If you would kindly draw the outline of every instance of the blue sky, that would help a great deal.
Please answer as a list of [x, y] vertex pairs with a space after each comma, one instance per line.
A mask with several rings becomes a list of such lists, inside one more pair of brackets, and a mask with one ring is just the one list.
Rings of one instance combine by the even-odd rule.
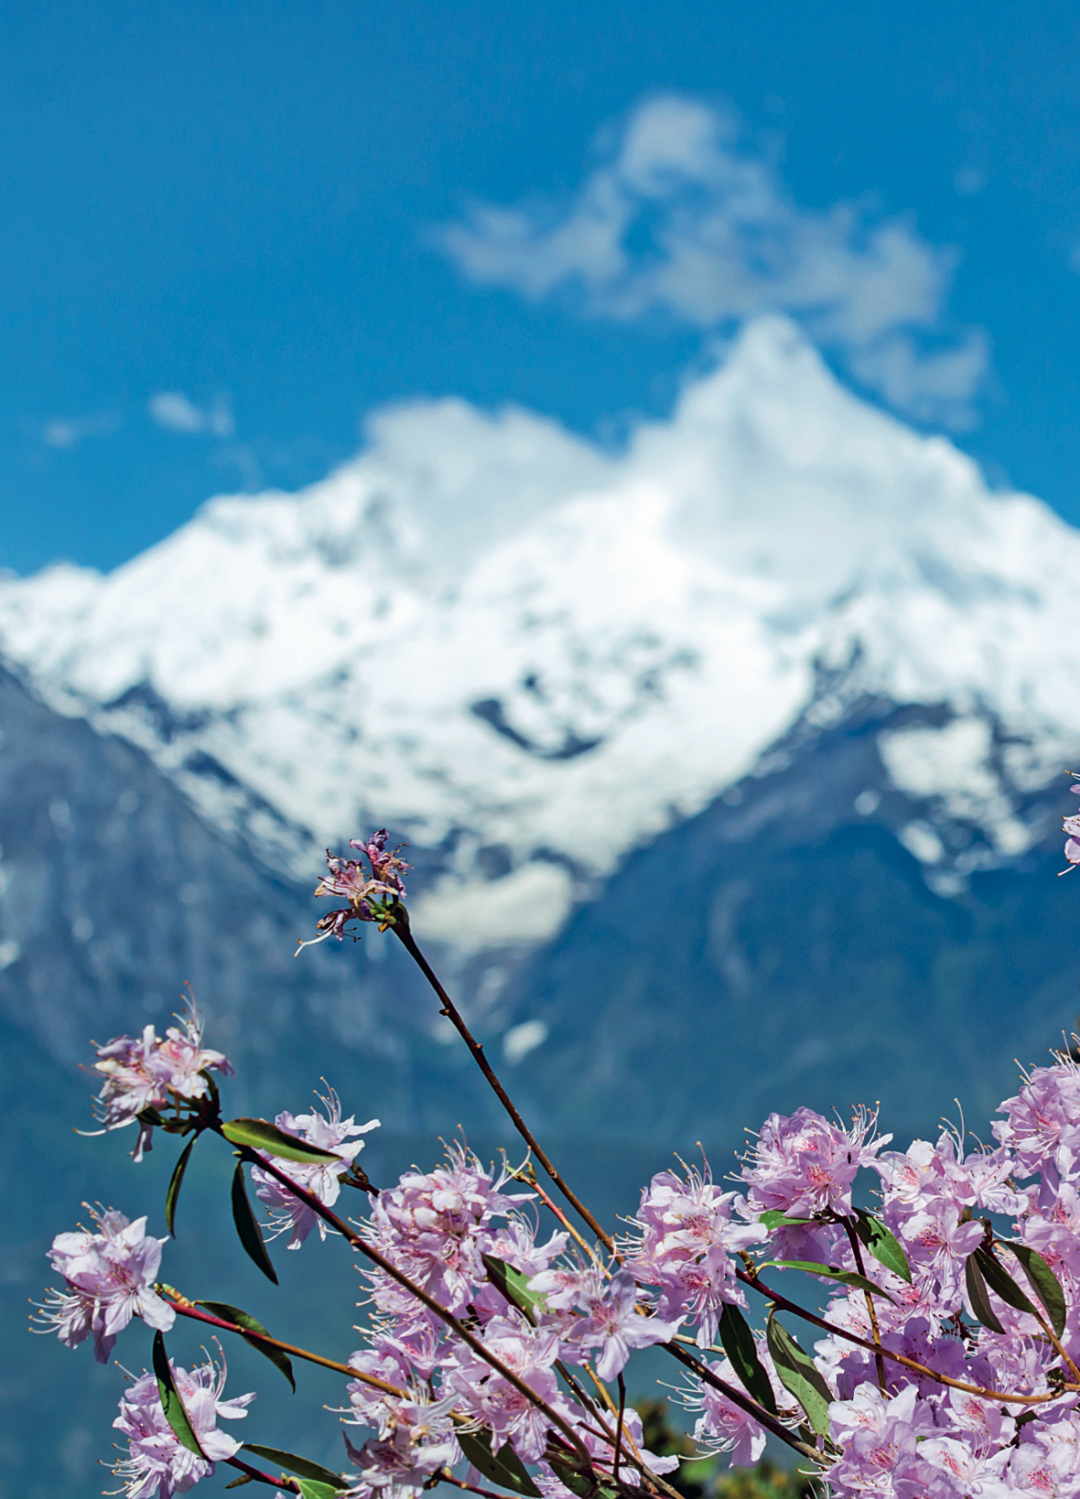
[[845, 380], [928, 430], [945, 430], [983, 463], [993, 482], [1031, 489], [1080, 524], [1077, 334], [1080, 329], [1080, 13], [1069, 4], [781, 3], [384, 3], [16, 3], [2, 22], [0, 117], [5, 164], [0, 253], [5, 336], [0, 352], [0, 565], [28, 573], [58, 556], [110, 569], [169, 532], [213, 492], [310, 482], [357, 448], [365, 412], [390, 401], [455, 393], [489, 407], [514, 401], [611, 443], [641, 414], [667, 411], [685, 375], [713, 357], [742, 316], [779, 308], [803, 321]]

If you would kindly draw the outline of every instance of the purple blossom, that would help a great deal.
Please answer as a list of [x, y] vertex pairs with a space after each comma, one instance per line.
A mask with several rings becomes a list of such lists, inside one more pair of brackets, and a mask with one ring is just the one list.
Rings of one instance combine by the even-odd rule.
[[152, 1124], [138, 1117], [148, 1109], [161, 1110], [181, 1101], [192, 1101], [205, 1097], [210, 1090], [209, 1069], [231, 1076], [233, 1069], [224, 1054], [202, 1047], [201, 1019], [192, 1005], [179, 1028], [168, 1028], [164, 1042], [148, 1024], [139, 1039], [123, 1035], [98, 1048], [94, 1070], [106, 1079], [97, 1100], [101, 1124], [106, 1132], [138, 1122], [140, 1127], [133, 1158], [138, 1162], [151, 1146]]
[[[548, 1417], [492, 1366], [466, 1345], [457, 1345], [447, 1384], [457, 1398], [457, 1408], [492, 1430], [496, 1449], [509, 1440], [523, 1461], [536, 1462], [543, 1456], [551, 1423]], [[484, 1329], [483, 1341], [486, 1347], [544, 1402], [573, 1419], [574, 1412], [561, 1397], [553, 1365], [560, 1354], [560, 1342], [556, 1333], [532, 1327], [516, 1314], [512, 1317], [493, 1318]]]
[[393, 851], [386, 850], [387, 832], [381, 828], [366, 841], [350, 839], [350, 846], [359, 850], [366, 859], [345, 859], [326, 851], [327, 871], [314, 890], [315, 897], [330, 896], [345, 900], [347, 907], [329, 913], [318, 920], [315, 927], [322, 935], [298, 944], [297, 953], [305, 947], [334, 937], [341, 940], [348, 925], [354, 921], [379, 923], [381, 930], [393, 921], [392, 907], [403, 899], [406, 893], [402, 875], [411, 867], [398, 857], [401, 845]]
[[860, 1168], [873, 1165], [876, 1154], [893, 1136], [870, 1138], [878, 1120], [876, 1114], [863, 1109], [856, 1112], [848, 1131], [809, 1109], [800, 1107], [791, 1117], [771, 1114], [762, 1127], [758, 1140], [741, 1174], [750, 1187], [749, 1203], [760, 1214], [770, 1209], [801, 1218], [829, 1210], [839, 1215], [851, 1213], [851, 1187]]
[[127, 1499], [148, 1499], [156, 1492], [160, 1499], [189, 1490], [199, 1479], [214, 1474], [215, 1464], [235, 1456], [242, 1444], [215, 1427], [218, 1418], [241, 1419], [255, 1396], [252, 1392], [226, 1401], [222, 1399], [226, 1370], [223, 1357], [220, 1372], [212, 1360], [190, 1371], [169, 1363], [187, 1417], [206, 1459], [184, 1447], [175, 1436], [162, 1409], [157, 1381], [153, 1374], [144, 1373], [121, 1398], [119, 1415], [112, 1425], [128, 1438], [128, 1454], [116, 1462], [112, 1471], [122, 1482]]
[[746, 1306], [745, 1295], [735, 1278], [735, 1255], [767, 1237], [760, 1224], [733, 1219], [733, 1210], [744, 1205], [743, 1199], [714, 1185], [707, 1166], [703, 1174], [688, 1168], [682, 1177], [669, 1170], [655, 1175], [642, 1195], [637, 1216], [632, 1220], [640, 1235], [628, 1243], [628, 1261], [640, 1282], [658, 1287], [660, 1317], [672, 1319], [688, 1315], [698, 1323], [698, 1345], [708, 1347], [715, 1338], [719, 1315], [725, 1302]]
[[[493, 1249], [493, 1218], [507, 1218], [517, 1204], [530, 1198], [531, 1193], [507, 1194], [501, 1190], [509, 1176], [505, 1170], [497, 1177], [459, 1143], [449, 1147], [446, 1166], [425, 1174], [413, 1172], [401, 1176], [397, 1187], [381, 1191], [371, 1210], [370, 1230], [378, 1247], [400, 1269], [453, 1312], [464, 1310], [488, 1275], [481, 1256]], [[416, 1316], [416, 1300], [376, 1271], [370, 1277], [377, 1305], [385, 1314]]]
[[356, 1483], [348, 1492], [359, 1497], [375, 1494], [385, 1495], [388, 1489], [420, 1489], [440, 1469], [453, 1466], [462, 1459], [450, 1415], [452, 1399], [434, 1400], [408, 1397], [385, 1397], [377, 1437], [356, 1448], [345, 1434], [346, 1448], [359, 1470]]
[[163, 1241], [145, 1236], [146, 1217], [132, 1222], [113, 1210], [94, 1216], [101, 1232], [62, 1233], [55, 1238], [48, 1255], [54, 1269], [64, 1278], [67, 1290], [49, 1289], [36, 1321], [46, 1324], [37, 1331], [54, 1331], [66, 1346], [75, 1347], [92, 1333], [96, 1361], [106, 1363], [118, 1335], [136, 1315], [152, 1327], [166, 1332], [173, 1324], [176, 1312], [153, 1289], [159, 1271]]
[[[751, 1466], [759, 1460], [766, 1446], [766, 1431], [754, 1418], [710, 1384], [702, 1383], [686, 1403], [698, 1407], [703, 1411], [694, 1428], [694, 1440], [705, 1454], [730, 1453], [730, 1466]], [[739, 1380], [728, 1360], [724, 1359], [707, 1363], [708, 1369], [735, 1389], [741, 1388]]]
[[1014, 1156], [1022, 1174], [1026, 1175], [1052, 1168], [1052, 1189], [1059, 1179], [1080, 1176], [1080, 1067], [1070, 1057], [1060, 1056], [1054, 1066], [1033, 1068], [1025, 1077], [1023, 1085], [1016, 1095], [1003, 1101], [998, 1110], [1006, 1119], [994, 1122], [993, 1134]]
[[[342, 1180], [366, 1142], [353, 1138], [380, 1126], [379, 1119], [357, 1126], [352, 1116], [342, 1120], [338, 1095], [331, 1089], [326, 1097], [319, 1097], [326, 1111], [326, 1116], [316, 1110], [299, 1117], [285, 1111], [276, 1117], [275, 1124], [282, 1131], [339, 1156], [339, 1162], [302, 1164], [282, 1158], [269, 1157], [278, 1169], [329, 1207], [338, 1200]], [[257, 1186], [257, 1197], [268, 1207], [273, 1237], [289, 1231], [288, 1250], [298, 1250], [312, 1229], [317, 1226], [324, 1241], [328, 1232], [327, 1225], [312, 1209], [294, 1196], [279, 1181], [254, 1166], [251, 1175]]]
[[635, 1276], [629, 1268], [620, 1268], [608, 1279], [600, 1267], [590, 1266], [575, 1272], [547, 1270], [532, 1279], [528, 1288], [546, 1296], [548, 1305], [558, 1312], [574, 1307], [580, 1315], [559, 1318], [566, 1356], [576, 1362], [587, 1362], [592, 1351], [600, 1349], [594, 1366], [599, 1377], [606, 1381], [614, 1379], [625, 1367], [631, 1351], [669, 1341], [675, 1335], [684, 1318], [668, 1321], [656, 1316], [647, 1316], [638, 1310], [639, 1293]]
[[[1063, 817], [1062, 831], [1068, 835], [1064, 851], [1068, 864], [1067, 869], [1059, 873], [1067, 873], [1080, 862], [1080, 814]], [[1075, 794], [1080, 795], [1080, 776], [1073, 772], [1074, 777], [1077, 777], [1077, 783], [1068, 788]]]

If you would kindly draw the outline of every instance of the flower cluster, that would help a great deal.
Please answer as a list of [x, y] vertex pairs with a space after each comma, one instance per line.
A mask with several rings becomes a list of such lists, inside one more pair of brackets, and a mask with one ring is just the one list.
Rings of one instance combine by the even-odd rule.
[[[819, 1441], [830, 1492], [839, 1499], [868, 1495], [989, 1498], [1034, 1493], [1080, 1494], [1080, 1331], [1076, 1313], [1080, 1279], [1080, 1072], [1066, 1055], [1051, 1066], [1033, 1071], [994, 1127], [998, 1148], [965, 1152], [962, 1140], [947, 1132], [934, 1144], [917, 1140], [904, 1152], [881, 1152], [882, 1139], [867, 1145], [861, 1121], [850, 1134], [852, 1164], [870, 1168], [880, 1183], [880, 1220], [903, 1258], [883, 1254], [881, 1264], [860, 1245], [859, 1218], [852, 1208], [845, 1154], [814, 1147], [793, 1155], [780, 1143], [793, 1137], [822, 1140], [836, 1127], [806, 1114], [769, 1122], [744, 1177], [752, 1186], [748, 1209], [764, 1202], [812, 1217], [803, 1232], [832, 1234], [822, 1272], [867, 1273], [878, 1288], [873, 1323], [864, 1289], [837, 1284], [825, 1318], [837, 1330], [814, 1344], [813, 1361], [829, 1399]], [[763, 1441], [749, 1442], [746, 1416], [720, 1410], [706, 1392], [699, 1436], [752, 1457]], [[1061, 1297], [1061, 1336], [1055, 1333], [1048, 1304], [1055, 1284]], [[784, 1378], [763, 1343], [758, 1355], [774, 1383]], [[1012, 1220], [1010, 1235], [998, 1240], [988, 1215]], [[769, 1238], [780, 1245], [798, 1226], [775, 1224]], [[791, 1272], [771, 1271], [768, 1280], [786, 1294]], [[878, 1340], [885, 1353], [880, 1365], [871, 1345]], [[842, 1155], [845, 1165], [838, 1178], [833, 1166]]]
[[[521, 1461], [539, 1466], [544, 1495], [570, 1497], [558, 1471], [568, 1454], [554, 1417], [575, 1432], [580, 1446], [610, 1471], [616, 1449], [611, 1425], [567, 1395], [556, 1366], [592, 1362], [600, 1379], [612, 1379], [623, 1370], [631, 1350], [668, 1340], [677, 1326], [648, 1314], [632, 1271], [569, 1260], [565, 1232], [538, 1243], [536, 1219], [521, 1209], [532, 1193], [505, 1191], [510, 1176], [485, 1167], [461, 1145], [453, 1145], [444, 1166], [429, 1173], [407, 1172], [395, 1187], [380, 1192], [371, 1209], [366, 1236], [373, 1247], [450, 1312], [468, 1318], [481, 1347], [470, 1347], [386, 1273], [376, 1270], [367, 1276], [376, 1317], [370, 1344], [349, 1360], [358, 1373], [396, 1386], [403, 1392], [397, 1397], [360, 1380], [350, 1387], [349, 1422], [373, 1428], [375, 1436], [352, 1454], [360, 1470], [355, 1492], [366, 1497], [389, 1487], [420, 1487], [436, 1469], [459, 1459], [469, 1432], [488, 1432], [495, 1451], [508, 1442]], [[643, 1451], [639, 1425], [628, 1419], [623, 1440], [624, 1481], [639, 1483], [641, 1463], [664, 1472], [675, 1462]]]
[[[231, 1189], [234, 1221], [249, 1256], [274, 1277], [245, 1192], [245, 1162], [276, 1234], [298, 1250], [314, 1229], [342, 1234], [361, 1257], [370, 1318], [348, 1366], [275, 1340], [251, 1315], [221, 1302], [194, 1303], [155, 1282], [163, 1244], [114, 1211], [95, 1215], [95, 1230], [58, 1235], [49, 1256], [65, 1287], [50, 1292], [37, 1320], [72, 1348], [90, 1336], [99, 1362], [134, 1315], [155, 1329], [154, 1374], [134, 1380], [115, 1423], [130, 1443], [116, 1469], [129, 1499], [171, 1498], [226, 1461], [276, 1488], [318, 1493], [319, 1478], [279, 1478], [251, 1469], [216, 1421], [243, 1415], [252, 1396], [223, 1400], [224, 1371], [209, 1363], [190, 1372], [168, 1363], [161, 1335], [179, 1314], [233, 1328], [292, 1378], [290, 1358], [305, 1357], [348, 1376], [345, 1445], [354, 1473], [327, 1486], [353, 1499], [410, 1499], [445, 1479], [484, 1495], [495, 1487], [544, 1499], [661, 1494], [660, 1476], [678, 1464], [645, 1450], [640, 1419], [626, 1408], [624, 1371], [633, 1351], [660, 1345], [689, 1371], [683, 1394], [703, 1453], [728, 1453], [733, 1464], [756, 1462], [770, 1433], [797, 1449], [831, 1499], [1002, 1499], [1033, 1494], [1080, 1499], [1080, 1066], [1069, 1053], [1030, 1071], [1000, 1108], [991, 1145], [970, 1148], [962, 1131], [896, 1149], [865, 1108], [847, 1126], [805, 1108], [766, 1119], [730, 1188], [716, 1186], [708, 1164], [655, 1174], [617, 1242], [566, 1192], [601, 1242], [590, 1244], [526, 1172], [486, 1166], [461, 1143], [449, 1147], [442, 1165], [376, 1189], [354, 1163], [376, 1121], [347, 1119], [333, 1090], [307, 1115], [221, 1121], [211, 1071], [231, 1071], [222, 1054], [206, 1050], [194, 1014], [181, 1029], [120, 1038], [98, 1052], [104, 1129], [138, 1121], [140, 1154], [153, 1127], [226, 1138], [240, 1154]], [[355, 920], [399, 925], [405, 867], [380, 830], [352, 861], [332, 857], [316, 894], [341, 896], [348, 906], [320, 920], [321, 941]], [[347, 1181], [366, 1190], [351, 1223], [334, 1211]], [[1069, 864], [1080, 864], [1080, 817], [1066, 820]], [[191, 1146], [174, 1171], [166, 1205], [170, 1224]], [[276, 1448], [251, 1446], [268, 1460], [293, 1459]], [[471, 1038], [442, 988], [444, 1011]], [[296, 1474], [328, 1471], [299, 1458]], [[542, 1211], [559, 1224], [545, 1238]]]
[[[275, 1167], [316, 1197], [326, 1206], [332, 1207], [339, 1197], [342, 1178], [346, 1175], [366, 1142], [352, 1139], [380, 1126], [377, 1119], [357, 1126], [352, 1117], [342, 1119], [338, 1095], [332, 1090], [321, 1100], [326, 1111], [325, 1115], [316, 1110], [298, 1117], [284, 1111], [275, 1118], [278, 1130], [338, 1156], [339, 1162], [303, 1164], [277, 1157], [270, 1157]], [[327, 1233], [326, 1224], [309, 1205], [289, 1192], [278, 1180], [259, 1168], [253, 1168], [253, 1178], [257, 1185], [257, 1196], [268, 1208], [272, 1230], [271, 1237], [287, 1232], [290, 1236], [287, 1246], [290, 1250], [299, 1249], [312, 1229], [317, 1226], [324, 1240]]]
[[245, 1417], [254, 1393], [222, 1400], [226, 1372], [224, 1358], [220, 1371], [212, 1361], [189, 1371], [170, 1362], [171, 1373], [189, 1423], [204, 1457], [181, 1444], [163, 1412], [156, 1376], [146, 1373], [135, 1380], [120, 1402], [120, 1414], [112, 1425], [128, 1438], [128, 1454], [117, 1461], [111, 1470], [122, 1482], [126, 1499], [150, 1499], [155, 1493], [162, 1499], [187, 1491], [202, 1478], [213, 1474], [217, 1462], [227, 1461], [239, 1451], [241, 1444], [215, 1426], [219, 1418], [236, 1419]]
[[406, 893], [402, 875], [411, 867], [398, 857], [401, 848], [387, 851], [388, 833], [381, 828], [367, 840], [350, 840], [350, 846], [360, 851], [363, 859], [345, 859], [326, 851], [327, 871], [314, 890], [315, 897], [329, 896], [347, 901], [347, 907], [327, 913], [315, 925], [321, 936], [298, 944], [297, 951], [332, 937], [342, 940], [347, 925], [355, 921], [378, 923], [381, 929], [393, 924], [395, 916], [394, 908], [399, 905]]
[[629, 1262], [640, 1282], [657, 1288], [661, 1317], [677, 1319], [687, 1317], [697, 1324], [697, 1344], [705, 1349], [714, 1342], [723, 1304], [746, 1306], [745, 1294], [736, 1280], [736, 1255], [767, 1237], [759, 1223], [732, 1218], [738, 1194], [715, 1187], [707, 1167], [703, 1175], [688, 1169], [682, 1178], [670, 1170], [656, 1175], [642, 1195], [637, 1217], [633, 1221], [641, 1234], [628, 1244]]
[[153, 1025], [147, 1025], [139, 1038], [123, 1035], [98, 1048], [93, 1070], [106, 1079], [98, 1098], [100, 1122], [106, 1132], [138, 1122], [139, 1132], [133, 1155], [137, 1162], [150, 1147], [153, 1127], [162, 1122], [158, 1111], [183, 1102], [194, 1102], [207, 1096], [211, 1089], [210, 1070], [231, 1076], [233, 1069], [223, 1053], [203, 1048], [200, 1018], [192, 1005], [179, 1027], [168, 1028], [164, 1041], [156, 1035]]
[[100, 1231], [95, 1233], [84, 1230], [56, 1235], [48, 1256], [53, 1267], [65, 1280], [66, 1290], [50, 1288], [35, 1320], [44, 1324], [35, 1331], [55, 1331], [64, 1344], [72, 1349], [92, 1334], [96, 1361], [105, 1363], [118, 1335], [136, 1315], [154, 1329], [167, 1330], [174, 1324], [174, 1310], [153, 1290], [165, 1241], [145, 1236], [146, 1217], [132, 1222], [112, 1209], [99, 1215], [90, 1211]]

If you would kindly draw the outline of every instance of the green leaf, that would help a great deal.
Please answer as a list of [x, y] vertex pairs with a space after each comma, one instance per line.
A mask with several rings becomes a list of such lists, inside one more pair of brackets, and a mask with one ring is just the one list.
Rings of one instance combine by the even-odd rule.
[[[213, 1301], [200, 1301], [195, 1304], [206, 1308], [211, 1314], [234, 1324], [240, 1328], [270, 1336], [267, 1329], [251, 1315], [229, 1304]], [[282, 1350], [245, 1336], [245, 1341], [271, 1361], [287, 1379], [295, 1394], [296, 1388], [291, 1361]]]
[[985, 1281], [976, 1258], [976, 1253], [971, 1253], [965, 1263], [965, 1278], [968, 1297], [975, 1316], [980, 1323], [999, 1334], [1004, 1334], [1004, 1328], [991, 1307]]
[[169, 1234], [175, 1237], [175, 1213], [181, 1187], [192, 1150], [198, 1136], [196, 1134], [181, 1153], [174, 1168], [167, 1190], [165, 1202], [165, 1217]]
[[904, 1251], [899, 1242], [880, 1220], [861, 1209], [855, 1209], [856, 1222], [855, 1227], [856, 1235], [872, 1256], [907, 1283], [911, 1282], [911, 1271]]
[[766, 1263], [782, 1268], [789, 1268], [799, 1270], [825, 1278], [836, 1280], [852, 1287], [889, 1300], [895, 1304], [895, 1299], [887, 1292], [863, 1276], [856, 1273], [837, 1269], [815, 1262], [777, 1260]]
[[835, 1398], [811, 1359], [771, 1312], [769, 1316], [766, 1331], [767, 1344], [778, 1376], [785, 1387], [801, 1405], [813, 1430], [822, 1435], [828, 1434], [829, 1425], [828, 1412], [829, 1405]]
[[204, 1460], [209, 1461], [201, 1447], [185, 1410], [170, 1367], [162, 1332], [156, 1331], [152, 1347], [152, 1363], [158, 1386], [162, 1407], [167, 1420], [177, 1439], [186, 1448]]
[[247, 1194], [243, 1168], [244, 1164], [241, 1160], [237, 1165], [232, 1181], [231, 1194], [233, 1218], [241, 1243], [251, 1259], [274, 1284], [278, 1284], [276, 1273], [265, 1246], [259, 1226], [254, 1216]]
[[770, 1232], [780, 1226], [794, 1226], [807, 1224], [815, 1220], [805, 1218], [791, 1217], [779, 1210], [767, 1210], [760, 1215], [759, 1222]]
[[268, 1462], [298, 1475], [329, 1487], [335, 1491], [350, 1487], [349, 1481], [323, 1466], [289, 1452], [269, 1446], [259, 1444], [245, 1443], [242, 1450], [250, 1452]]
[[486, 1433], [457, 1431], [456, 1435], [463, 1454], [471, 1465], [486, 1478], [515, 1493], [534, 1499], [539, 1499], [539, 1491], [514, 1449], [507, 1442], [496, 1455], [492, 1452], [490, 1435]]
[[575, 1465], [565, 1457], [557, 1458], [549, 1447], [545, 1457], [565, 1487], [582, 1499], [619, 1499], [619, 1493], [612, 1485], [599, 1482], [596, 1476], [591, 1470]]
[[335, 1499], [340, 1490], [336, 1483], [332, 1485], [324, 1482], [298, 1477], [299, 1490], [304, 1499]]
[[240, 1118], [222, 1123], [221, 1129], [223, 1134], [231, 1143], [264, 1152], [269, 1155], [305, 1164], [335, 1162], [342, 1164], [342, 1157], [320, 1149], [286, 1133], [267, 1121], [261, 1119]]
[[1032, 1287], [1044, 1308], [1049, 1322], [1056, 1335], [1060, 1338], [1065, 1328], [1066, 1310], [1064, 1291], [1058, 1279], [1043, 1257], [1028, 1245], [1014, 1241], [1004, 1241], [1019, 1262]]
[[777, 1415], [777, 1404], [770, 1380], [758, 1356], [755, 1342], [750, 1328], [738, 1307], [725, 1302], [719, 1320], [719, 1334], [722, 1346], [739, 1379], [748, 1393], [762, 1406], [772, 1414]]
[[238, 1477], [225, 1485], [226, 1490], [241, 1486], [255, 1481], [254, 1477], [250, 1474], [242, 1473]]
[[986, 1284], [1007, 1304], [1022, 1312], [1035, 1316], [1036, 1310], [1033, 1304], [1006, 1269], [984, 1245], [980, 1245], [973, 1253]]
[[536, 1321], [536, 1309], [542, 1298], [527, 1289], [528, 1277], [507, 1263], [485, 1252], [481, 1257], [488, 1272], [488, 1278], [508, 1301], [520, 1310], [534, 1326]]

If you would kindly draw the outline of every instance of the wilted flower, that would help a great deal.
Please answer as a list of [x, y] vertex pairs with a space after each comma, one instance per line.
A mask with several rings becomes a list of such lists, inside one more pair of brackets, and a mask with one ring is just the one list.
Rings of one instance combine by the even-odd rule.
[[36, 1319], [45, 1325], [35, 1331], [55, 1331], [67, 1347], [75, 1347], [92, 1333], [96, 1361], [105, 1363], [118, 1335], [137, 1314], [152, 1328], [164, 1331], [172, 1327], [176, 1313], [154, 1290], [165, 1240], [145, 1237], [145, 1216], [133, 1222], [113, 1210], [93, 1216], [102, 1232], [81, 1231], [56, 1235], [48, 1255], [54, 1269], [66, 1279], [67, 1290], [50, 1289]]
[[411, 867], [397, 856], [402, 845], [392, 851], [386, 849], [387, 831], [381, 828], [366, 841], [350, 840], [350, 846], [359, 850], [367, 858], [368, 869], [360, 859], [344, 859], [326, 851], [327, 873], [313, 891], [316, 897], [333, 896], [348, 901], [347, 908], [331, 912], [319, 919], [315, 926], [322, 936], [298, 943], [297, 952], [333, 936], [341, 940], [347, 925], [352, 921], [377, 922], [382, 930], [394, 920], [391, 909], [406, 894], [402, 874]]
[[153, 1374], [144, 1373], [121, 1398], [120, 1413], [112, 1425], [129, 1437], [128, 1455], [117, 1461], [111, 1471], [122, 1480], [127, 1499], [148, 1499], [156, 1492], [160, 1499], [189, 1490], [199, 1480], [214, 1473], [216, 1463], [235, 1456], [242, 1444], [216, 1428], [217, 1418], [234, 1419], [245, 1417], [254, 1392], [225, 1401], [221, 1399], [226, 1375], [225, 1358], [220, 1369], [211, 1361], [190, 1371], [169, 1363], [185, 1413], [206, 1459], [181, 1444], [169, 1424], [162, 1407], [157, 1380]]

